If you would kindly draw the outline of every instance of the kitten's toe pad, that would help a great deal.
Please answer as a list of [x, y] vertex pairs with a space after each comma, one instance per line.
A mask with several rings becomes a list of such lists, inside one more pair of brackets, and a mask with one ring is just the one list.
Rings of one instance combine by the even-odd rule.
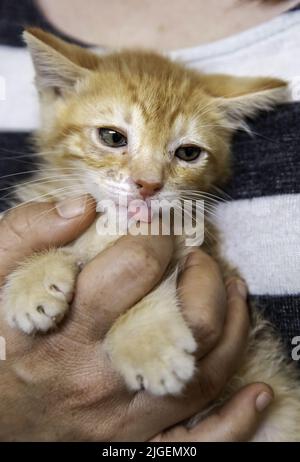
[[129, 387], [133, 390], [146, 390], [155, 395], [163, 395], [170, 394], [175, 395], [180, 393], [188, 381], [192, 378], [195, 367], [194, 357], [191, 355], [182, 351], [174, 349], [167, 354], [169, 360], [164, 360], [160, 357], [154, 358], [142, 367], [136, 369], [132, 364], [124, 374], [125, 379]]
[[45, 332], [55, 327], [63, 318], [69, 306], [67, 302], [56, 300], [50, 296], [47, 298], [40, 298], [32, 301], [32, 303], [27, 303], [25, 310], [23, 306], [16, 305], [14, 310], [6, 317], [11, 327], [16, 327], [28, 334], [38, 331]]
[[185, 385], [193, 376], [195, 369], [195, 359], [192, 353], [196, 350], [196, 343], [189, 329], [181, 319], [172, 330], [172, 321], [164, 325], [154, 327], [154, 332], [149, 330], [147, 333], [144, 328], [140, 334], [134, 334], [128, 337], [123, 337], [126, 333], [121, 333], [122, 327], [120, 325], [117, 332], [112, 331], [108, 336], [104, 343], [105, 348], [112, 361], [114, 367], [121, 373], [130, 389], [138, 391], [144, 389], [155, 395], [178, 394], [182, 391]]
[[77, 274], [78, 268], [70, 257], [57, 253], [36, 256], [11, 274], [4, 289], [4, 300], [3, 307], [7, 321], [11, 327], [16, 327], [28, 334], [38, 331], [45, 332], [53, 328], [62, 320], [68, 309], [73, 296], [75, 280]]

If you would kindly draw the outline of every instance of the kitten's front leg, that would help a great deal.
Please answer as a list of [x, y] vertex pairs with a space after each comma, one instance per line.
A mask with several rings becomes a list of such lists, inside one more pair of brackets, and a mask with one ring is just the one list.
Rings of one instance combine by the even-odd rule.
[[45, 332], [54, 327], [61, 321], [68, 309], [73, 296], [75, 282], [79, 269], [75, 256], [62, 249], [57, 249], [31, 256], [9, 275], [3, 290], [3, 300], [1, 308], [7, 321], [12, 327], [16, 327], [26, 333], [31, 333], [37, 331], [43, 331]]
[[195, 360], [193, 354], [196, 349], [196, 344], [190, 329], [184, 320], [180, 311], [176, 291], [176, 280], [173, 276], [165, 281], [125, 314], [119, 318], [108, 333], [104, 342], [104, 347], [110, 358], [115, 369], [120, 372], [129, 388], [133, 390], [145, 389], [156, 395], [178, 394], [192, 377], [195, 369]]

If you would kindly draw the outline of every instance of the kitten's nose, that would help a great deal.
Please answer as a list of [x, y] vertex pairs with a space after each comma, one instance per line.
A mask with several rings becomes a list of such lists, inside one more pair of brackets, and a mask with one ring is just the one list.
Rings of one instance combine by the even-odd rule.
[[150, 182], [140, 179], [138, 179], [134, 181], [141, 195], [144, 199], [152, 196], [156, 193], [162, 189], [163, 184], [159, 182]]

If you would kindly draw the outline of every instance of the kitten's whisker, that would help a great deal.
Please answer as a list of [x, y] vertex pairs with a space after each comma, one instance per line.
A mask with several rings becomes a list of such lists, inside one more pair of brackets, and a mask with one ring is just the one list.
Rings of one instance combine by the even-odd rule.
[[218, 187], [214, 185], [212, 185], [212, 188], [218, 192], [223, 196], [226, 196], [228, 199], [229, 200], [231, 201], [232, 199], [232, 197], [227, 193], [219, 187]]
[[220, 202], [218, 201], [227, 202], [223, 197], [207, 192], [200, 191], [196, 190], [182, 190], [184, 189], [180, 190], [180, 194], [184, 196], [190, 196], [202, 198], [206, 198], [213, 201]]
[[[43, 152], [46, 154], [51, 154], [51, 151], [37, 151], [39, 152], [33, 151], [27, 151], [29, 152], [11, 150], [3, 147], [0, 147], [0, 151], [9, 153], [14, 155], [14, 159], [16, 157], [31, 157], [36, 156], [36, 157], [40, 156], [41, 152]], [[8, 158], [11, 159], [11, 157]]]
[[[29, 205], [34, 202], [48, 202], [44, 200], [42, 201], [39, 200], [48, 197], [49, 197], [50, 202], [51, 201], [55, 200], [54, 195], [55, 194], [59, 193], [60, 194], [69, 188], [75, 186], [71, 186], [67, 187], [59, 188], [41, 195], [35, 197], [31, 199], [21, 203], [13, 206], [5, 210], [5, 213], [23, 206]], [[60, 197], [59, 196], [58, 200], [62, 198]], [[78, 197], [78, 193], [77, 191], [77, 195]]]
[[217, 200], [213, 198], [204, 196], [194, 195], [182, 195], [181, 198], [182, 200], [187, 201], [203, 202], [205, 204], [209, 203], [216, 204], [227, 202], [225, 200], [221, 201], [222, 200]]
[[[28, 170], [14, 173], [6, 175], [0, 176], [0, 180], [2, 180], [11, 177], [22, 175], [27, 175], [36, 173], [40, 173], [42, 171], [39, 169], [36, 169], [32, 170]], [[51, 171], [55, 172], [59, 174], [60, 171], [66, 170], [66, 169], [67, 168], [59, 168], [61, 169], [53, 168], [47, 168], [46, 167], [45, 172], [51, 172]], [[79, 169], [72, 168], [71, 170], [77, 170], [78, 173], [78, 170]], [[67, 169], [68, 171], [70, 169]]]
[[[196, 215], [196, 211], [191, 212], [185, 209], [184, 210], [179, 205], [174, 207], [175, 211], [179, 211], [182, 214], [186, 215], [193, 220], [193, 222], [197, 225], [202, 225], [203, 221], [202, 221], [205, 216], [205, 215], [202, 210], [199, 210], [198, 208], [198, 215]], [[201, 221], [202, 222], [198, 221], [198, 216], [200, 213]]]
[[[7, 198], [10, 194], [13, 195], [17, 195], [18, 193], [18, 188], [22, 189], [23, 187], [32, 186], [42, 186], [49, 183], [53, 182], [57, 182], [61, 181], [57, 179], [57, 177], [52, 179], [46, 178], [44, 179], [34, 180], [18, 184], [19, 185], [12, 185], [4, 188], [0, 188], [0, 191], [4, 191], [11, 190], [6, 194], [0, 197], [3, 199]], [[60, 180], [64, 182], [68, 181], [72, 181], [71, 182], [76, 180], [76, 178], [72, 178], [66, 177], [67, 178], [63, 178]], [[79, 175], [77, 180], [81, 179], [80, 178]]]
[[[55, 176], [51, 177], [52, 176], [38, 178], [20, 183], [17, 186], [26, 186], [30, 184], [38, 183], [42, 183], [44, 181], [58, 181], [56, 182], [62, 181], [71, 180], [69, 181], [75, 180], [75, 181], [83, 177], [79, 175], [79, 174], [77, 175], [64, 175], [66, 176], [61, 175], [60, 177]], [[16, 184], [8, 187], [12, 188], [15, 187], [16, 187]], [[0, 191], [4, 189], [6, 189], [4, 188], [2, 189], [0, 189]]]
[[[56, 205], [53, 206], [53, 207], [45, 211], [40, 213], [37, 217], [37, 219], [34, 223], [35, 225], [40, 222], [41, 219], [51, 212], [56, 209]], [[67, 197], [67, 198], [70, 202], [75, 201], [78, 199], [78, 195], [77, 192], [79, 191], [74, 191], [73, 197]], [[92, 201], [87, 198], [85, 202], [87, 204], [94, 202]]]

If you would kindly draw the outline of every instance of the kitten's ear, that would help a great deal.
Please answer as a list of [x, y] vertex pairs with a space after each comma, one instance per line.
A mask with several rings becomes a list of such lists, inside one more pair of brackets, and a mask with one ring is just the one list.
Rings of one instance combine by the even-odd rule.
[[256, 78], [246, 77], [234, 77], [226, 75], [202, 75], [201, 80], [204, 90], [212, 96], [217, 98], [217, 104], [225, 113], [228, 121], [232, 128], [237, 128], [243, 125], [243, 120], [247, 117], [253, 117], [261, 110], [267, 110], [279, 104], [285, 103], [290, 101], [290, 90], [286, 81], [276, 78], [260, 77]]
[[57, 93], [63, 93], [71, 90], [77, 81], [85, 78], [88, 74], [90, 69], [96, 68], [98, 61], [96, 56], [75, 45], [71, 45], [40, 29], [36, 28], [30, 28], [24, 32], [23, 37], [29, 48], [36, 72], [36, 79], [37, 85], [40, 90], [49, 89], [55, 89]]

